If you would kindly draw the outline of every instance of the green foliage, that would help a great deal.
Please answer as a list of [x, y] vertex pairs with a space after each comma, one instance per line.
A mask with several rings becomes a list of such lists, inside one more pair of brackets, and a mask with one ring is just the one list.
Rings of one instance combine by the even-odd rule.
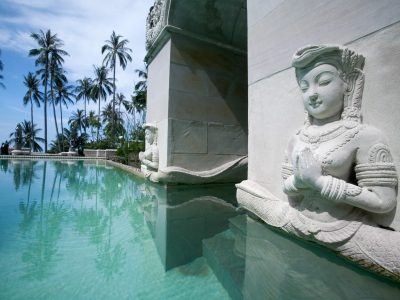
[[145, 149], [145, 143], [141, 141], [136, 141], [132, 142], [124, 142], [117, 150], [116, 154], [120, 161], [125, 164], [132, 164], [136, 166], [138, 166], [139, 162], [138, 157], [139, 152], [144, 151]]
[[106, 139], [103, 140], [95, 141], [87, 143], [85, 146], [86, 149], [99, 149], [103, 150], [108, 149], [112, 149], [113, 147], [113, 142]]

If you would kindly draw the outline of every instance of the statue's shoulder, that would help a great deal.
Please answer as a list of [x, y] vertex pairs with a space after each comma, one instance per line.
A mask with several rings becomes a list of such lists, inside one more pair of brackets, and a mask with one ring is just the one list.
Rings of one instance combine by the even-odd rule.
[[385, 132], [373, 126], [365, 124], [362, 124], [360, 129], [360, 138], [362, 143], [361, 146], [365, 146], [368, 147], [377, 143], [380, 143], [387, 144], [387, 142]]
[[372, 163], [377, 161], [377, 155], [380, 156], [384, 155], [391, 163], [392, 158], [386, 137], [385, 132], [373, 126], [367, 125], [362, 125], [362, 130], [360, 131], [358, 153], [358, 160], [361, 160], [363, 162], [367, 162]]

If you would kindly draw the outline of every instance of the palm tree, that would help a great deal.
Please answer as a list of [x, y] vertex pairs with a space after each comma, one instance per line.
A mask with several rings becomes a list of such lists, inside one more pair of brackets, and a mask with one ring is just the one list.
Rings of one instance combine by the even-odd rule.
[[118, 114], [121, 114], [121, 105], [122, 103], [125, 107], [125, 103], [129, 102], [127, 101], [125, 96], [121, 93], [117, 93], [116, 96], [116, 103], [118, 106]]
[[[65, 71], [63, 70], [62, 65], [64, 61], [63, 55], [65, 56], [69, 54], [65, 51], [57, 47], [53, 47], [50, 53], [50, 66], [49, 70], [50, 78], [50, 92], [49, 96], [52, 106], [55, 125], [57, 136], [59, 135], [58, 125], [57, 120], [56, 109], [55, 107], [57, 103], [54, 96], [55, 82], [57, 80], [61, 80], [67, 82], [66, 76], [64, 75]], [[58, 150], [61, 152], [61, 149]]]
[[38, 137], [38, 133], [42, 130], [36, 127], [36, 124], [31, 125], [32, 123], [28, 121], [24, 120], [23, 122], [17, 124], [15, 132], [11, 133], [9, 137], [14, 137], [9, 142], [15, 142], [18, 150], [18, 146], [28, 147], [32, 149], [36, 152], [40, 152], [43, 151], [42, 147], [36, 141], [44, 142], [44, 138]]
[[[73, 86], [71, 85], [67, 85], [68, 82], [65, 76], [61, 76], [60, 73], [55, 79], [55, 83], [54, 81], [56, 93], [55, 98], [55, 104], [59, 104], [60, 113], [61, 135], [57, 135], [57, 138], [61, 136], [62, 141], [64, 138], [64, 131], [63, 120], [62, 107], [63, 105], [67, 107], [68, 107], [68, 104], [72, 104], [74, 103], [73, 99], [75, 96], [72, 91], [73, 90]], [[63, 143], [60, 144], [63, 145]]]
[[79, 130], [80, 132], [81, 135], [82, 133], [82, 127], [86, 132], [87, 123], [86, 119], [84, 115], [84, 111], [82, 110], [77, 109], [77, 111], [73, 113], [68, 122], [69, 125]]
[[[123, 120], [120, 113], [113, 110], [113, 107], [111, 103], [108, 103], [103, 109], [102, 113], [103, 121], [104, 125], [105, 123], [104, 130], [106, 136], [109, 140], [113, 139], [117, 136], [123, 135], [125, 134], [125, 130], [123, 124]], [[115, 123], [112, 122], [115, 121]]]
[[44, 142], [44, 138], [38, 137], [38, 135], [41, 130], [42, 129], [36, 128], [36, 124], [31, 123], [24, 120], [21, 124], [22, 128], [23, 138], [25, 146], [30, 148], [34, 150], [32, 151], [38, 152], [42, 152], [43, 150], [42, 148], [37, 141], [42, 142]]
[[[23, 99], [24, 106], [30, 103], [31, 109], [31, 124], [34, 124], [33, 119], [33, 102], [35, 103], [37, 107], [40, 107], [40, 102], [42, 99], [42, 95], [43, 95], [39, 90], [39, 81], [36, 77], [36, 76], [29, 72], [27, 76], [24, 77], [24, 84], [28, 90], [27, 91]], [[30, 143], [31, 147], [31, 151], [33, 151], [34, 140], [30, 140]], [[34, 135], [30, 135], [32, 139], [34, 138]]]
[[[122, 39], [122, 36], [118, 35], [117, 36], [113, 30], [109, 40], [107, 40], [105, 45], [103, 45], [101, 50], [102, 54], [106, 53], [103, 62], [113, 70], [113, 110], [115, 113], [115, 108], [116, 86], [115, 82], [116, 80], [116, 66], [117, 60], [124, 71], [126, 67], [129, 60], [130, 63], [132, 60], [130, 53], [132, 53], [132, 50], [126, 46], [130, 42], [126, 39]], [[113, 127], [115, 124], [115, 120], [113, 120]]]
[[[135, 71], [138, 75], [138, 76], [141, 80], [136, 83], [134, 87], [134, 91], [132, 96], [131, 99], [131, 106], [130, 110], [133, 112], [135, 120], [136, 111], [137, 112], [141, 115], [142, 123], [144, 122], [144, 112], [146, 108], [147, 102], [147, 80], [148, 76], [147, 69], [147, 65], [145, 65], [145, 68], [141, 70], [142, 69], [136, 69]], [[134, 127], [136, 127], [136, 124], [134, 124]]]
[[93, 81], [93, 83], [91, 91], [91, 95], [92, 99], [96, 99], [97, 102], [98, 100], [98, 122], [99, 126], [97, 128], [97, 143], [99, 139], [100, 119], [100, 109], [101, 99], [106, 99], [107, 94], [111, 94], [112, 90], [113, 84], [111, 81], [111, 78], [107, 77], [108, 75], [108, 71], [105, 66], [98, 67], [94, 66], [95, 78]]
[[57, 36], [57, 34], [52, 34], [50, 30], [47, 30], [45, 34], [41, 29], [39, 33], [32, 33], [31, 36], [38, 44], [40, 48], [31, 49], [29, 52], [29, 56], [33, 56], [37, 57], [35, 62], [36, 66], [40, 65], [44, 67], [42, 73], [43, 77], [44, 95], [44, 118], [45, 148], [45, 152], [47, 152], [47, 97], [48, 97], [47, 93], [48, 81], [50, 66], [51, 53], [54, 49], [58, 49], [64, 44]]
[[[83, 77], [85, 78], [77, 80], [77, 85], [75, 89], [76, 97], [77, 100], [83, 99], [84, 103], [84, 116], [86, 121], [87, 119], [87, 111], [86, 106], [89, 99], [91, 99], [92, 78]], [[85, 132], [86, 134], [86, 127], [84, 127]]]
[[89, 111], [89, 114], [87, 118], [87, 123], [90, 128], [92, 141], [94, 140], [94, 128], [98, 128], [100, 125], [98, 121], [98, 117], [96, 115], [95, 111]]
[[[4, 65], [1, 59], [0, 60], [0, 71], [3, 71]], [[5, 88], [5, 85], [1, 82], [0, 81], [0, 86], [4, 88]], [[0, 74], [0, 80], [3, 80], [4, 79], [3, 75]], [[0, 56], [1, 54], [1, 49], [0, 51]]]

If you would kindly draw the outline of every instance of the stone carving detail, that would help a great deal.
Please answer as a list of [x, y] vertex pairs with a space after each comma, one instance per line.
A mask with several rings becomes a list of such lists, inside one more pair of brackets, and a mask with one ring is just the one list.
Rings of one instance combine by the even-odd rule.
[[150, 9], [147, 19], [146, 24], [146, 49], [149, 50], [149, 49], [156, 39], [164, 26], [166, 25], [165, 15], [167, 0], [156, 0], [154, 4]]
[[159, 165], [159, 153], [157, 141], [157, 127], [152, 124], [148, 123], [144, 125], [145, 131], [145, 151], [139, 153], [139, 159], [141, 162], [141, 169], [144, 175], [148, 178], [154, 173], [158, 171]]
[[171, 183], [192, 184], [215, 183], [219, 183], [236, 182], [241, 179], [246, 177], [248, 160], [246, 155], [235, 160], [226, 163], [213, 169], [204, 171], [194, 171], [185, 169], [180, 167], [172, 166], [160, 170], [156, 173], [152, 173], [149, 178], [153, 182]]
[[[302, 92], [303, 103], [307, 114], [305, 125], [290, 140], [285, 161], [282, 166], [283, 190], [288, 196], [289, 202], [278, 200], [263, 192], [256, 195], [244, 192], [253, 189], [255, 183], [244, 182], [238, 185], [238, 199], [241, 204], [271, 225], [279, 227], [289, 233], [322, 244], [367, 268], [400, 281], [400, 232], [381, 228], [374, 217], [388, 216], [396, 211], [398, 178], [389, 148], [381, 132], [375, 128], [362, 123], [361, 108], [364, 79], [363, 69], [365, 58], [346, 48], [331, 45], [305, 46], [298, 50], [293, 58], [292, 64], [295, 69], [297, 81]], [[356, 175], [357, 183], [353, 179], [352, 173]]]

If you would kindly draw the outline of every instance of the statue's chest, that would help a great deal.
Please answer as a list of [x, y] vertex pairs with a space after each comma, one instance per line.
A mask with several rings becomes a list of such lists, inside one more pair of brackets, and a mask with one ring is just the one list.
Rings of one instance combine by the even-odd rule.
[[303, 148], [306, 147], [310, 148], [319, 162], [321, 163], [322, 171], [324, 175], [331, 175], [343, 179], [348, 179], [354, 167], [358, 146], [357, 137], [359, 132], [359, 128], [353, 128], [342, 132], [342, 133], [330, 139], [299, 139], [298, 144], [296, 145], [294, 153]]

